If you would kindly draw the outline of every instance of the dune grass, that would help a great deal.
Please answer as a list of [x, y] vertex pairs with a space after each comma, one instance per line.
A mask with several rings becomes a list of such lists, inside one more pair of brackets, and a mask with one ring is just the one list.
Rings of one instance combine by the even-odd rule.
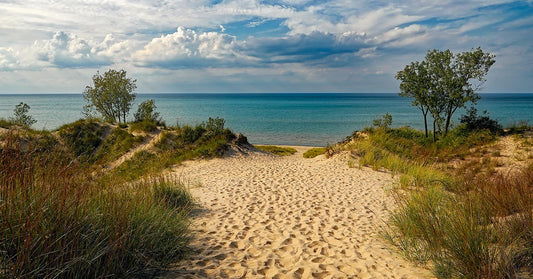
[[188, 230], [189, 223], [187, 217], [193, 203], [184, 185], [176, 178], [170, 179], [156, 178], [139, 182], [132, 186], [121, 186], [117, 184], [99, 184], [86, 173], [81, 165], [73, 163], [67, 155], [59, 152], [49, 154], [46, 163], [34, 156], [37, 151], [31, 147], [23, 147], [16, 135], [9, 135], [0, 151], [0, 162], [2, 166], [0, 178], [0, 235], [0, 264], [4, 276], [20, 278], [81, 278], [143, 276], [180, 259], [186, 252], [186, 246], [190, 237]]
[[212, 121], [202, 125], [169, 128], [152, 150], [139, 152], [115, 169], [102, 172], [102, 165], [115, 160], [137, 144], [142, 138], [131, 135], [125, 127], [113, 127], [94, 120], [82, 120], [62, 127], [55, 133], [48, 132], [12, 131], [4, 133], [0, 149], [0, 277], [29, 278], [59, 278], [152, 277], [170, 264], [179, 260], [188, 252], [187, 245], [191, 237], [189, 230], [189, 214], [195, 205], [186, 185], [177, 177], [162, 176], [162, 170], [178, 162], [192, 158], [218, 156], [222, 155], [234, 133], [222, 127], [220, 119]]
[[283, 147], [268, 145], [256, 145], [255, 147], [260, 150], [266, 152], [267, 152], [280, 156], [287, 156], [292, 155], [297, 152], [297, 150], [293, 148], [289, 147]]
[[312, 148], [306, 151], [303, 155], [304, 158], [313, 158], [326, 153], [327, 149], [324, 147], [320, 147], [318, 148]]
[[[390, 129], [367, 129], [364, 136], [359, 133], [354, 139], [344, 145], [359, 161], [359, 166], [369, 166], [377, 170], [387, 170], [400, 175], [400, 186], [393, 193], [397, 206], [383, 230], [384, 237], [397, 247], [406, 258], [423, 265], [428, 265], [438, 278], [513, 278], [520, 273], [532, 274], [533, 265], [533, 165], [513, 172], [501, 173], [494, 170], [497, 161], [484, 157], [483, 146], [494, 141], [496, 136], [487, 131], [466, 131], [460, 127], [447, 137], [435, 143], [426, 139], [422, 133], [408, 128]], [[452, 159], [461, 161], [466, 157], [470, 159], [451, 169], [447, 162]]]

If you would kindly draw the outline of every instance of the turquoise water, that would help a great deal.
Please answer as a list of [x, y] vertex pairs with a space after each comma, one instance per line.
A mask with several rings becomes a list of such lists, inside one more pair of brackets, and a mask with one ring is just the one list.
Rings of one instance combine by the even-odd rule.
[[[236, 132], [245, 134], [252, 144], [279, 144], [319, 146], [340, 141], [353, 132], [371, 125], [374, 118], [387, 112], [393, 115], [393, 126], [409, 126], [422, 129], [423, 125], [420, 111], [410, 105], [411, 100], [400, 97], [396, 94], [325, 94], [138, 94], [132, 112], [136, 110], [137, 104], [147, 99], [154, 99], [161, 115], [168, 125], [198, 124], [210, 117], [220, 117], [226, 119], [226, 126]], [[33, 128], [52, 130], [83, 117], [81, 112], [85, 102], [80, 94], [14, 94], [12, 95], [0, 95], [0, 117], [6, 118], [12, 115], [14, 106], [20, 102], [25, 102], [31, 106], [30, 114], [38, 121]], [[487, 110], [492, 118], [498, 119], [505, 127], [522, 120], [533, 122], [533, 94], [481, 94], [482, 98], [477, 105], [479, 111]], [[462, 112], [458, 111], [456, 121]]]

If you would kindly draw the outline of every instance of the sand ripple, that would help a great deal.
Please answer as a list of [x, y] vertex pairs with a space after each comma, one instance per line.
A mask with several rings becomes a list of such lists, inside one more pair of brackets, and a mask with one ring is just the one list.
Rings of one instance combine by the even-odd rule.
[[171, 278], [426, 278], [431, 277], [428, 271], [413, 266], [388, 249], [387, 245], [378, 236], [378, 229], [393, 203], [383, 189], [392, 183], [391, 175], [364, 169], [350, 169], [342, 155], [326, 160], [323, 156], [312, 159], [303, 159], [300, 153], [287, 157], [277, 157], [260, 153], [254, 153], [246, 156], [240, 155], [222, 159], [189, 163], [184, 167], [177, 167], [176, 172], [194, 181], [201, 182], [202, 186], [191, 190], [204, 208], [194, 219], [192, 226], [195, 233], [195, 239], [192, 244], [194, 251], [189, 259], [179, 263], [167, 276]]

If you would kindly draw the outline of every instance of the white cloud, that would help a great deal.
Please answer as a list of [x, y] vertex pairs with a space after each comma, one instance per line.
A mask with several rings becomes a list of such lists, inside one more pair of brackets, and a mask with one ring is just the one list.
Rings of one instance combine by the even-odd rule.
[[32, 47], [36, 54], [38, 60], [47, 62], [54, 66], [61, 68], [74, 68], [95, 67], [113, 64], [114, 58], [120, 61], [120, 55], [124, 55], [128, 49], [127, 42], [116, 42], [112, 35], [108, 34], [101, 43], [86, 40], [81, 38], [74, 34], [59, 31], [54, 34], [52, 39], [46, 40], [36, 41]]
[[233, 36], [216, 32], [208, 32], [198, 33], [193, 30], [179, 27], [176, 32], [171, 34], [152, 39], [143, 49], [136, 52], [134, 56], [134, 61], [141, 66], [152, 66], [168, 68], [180, 68], [189, 67], [193, 68], [200, 67], [218, 66], [222, 64], [235, 63], [244, 63], [251, 58], [239, 52], [239, 44], [235, 37]]
[[14, 49], [10, 48], [6, 48], [2, 47], [1, 49], [0, 47], [0, 71], [10, 70], [19, 68], [20, 67], [20, 63], [18, 59], [19, 53], [14, 50]]

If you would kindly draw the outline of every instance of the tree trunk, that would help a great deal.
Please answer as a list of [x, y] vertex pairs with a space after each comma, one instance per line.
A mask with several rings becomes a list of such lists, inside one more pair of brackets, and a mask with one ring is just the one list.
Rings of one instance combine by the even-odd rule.
[[436, 120], [433, 120], [433, 142], [436, 142]]
[[451, 119], [452, 113], [451, 111], [448, 111], [447, 116], [445, 127], [445, 128], [444, 136], [446, 136], [448, 131]]
[[426, 139], [428, 137], [428, 133], [427, 120], [427, 113], [425, 113], [424, 115], [423, 113], [424, 118], [425, 134]]

